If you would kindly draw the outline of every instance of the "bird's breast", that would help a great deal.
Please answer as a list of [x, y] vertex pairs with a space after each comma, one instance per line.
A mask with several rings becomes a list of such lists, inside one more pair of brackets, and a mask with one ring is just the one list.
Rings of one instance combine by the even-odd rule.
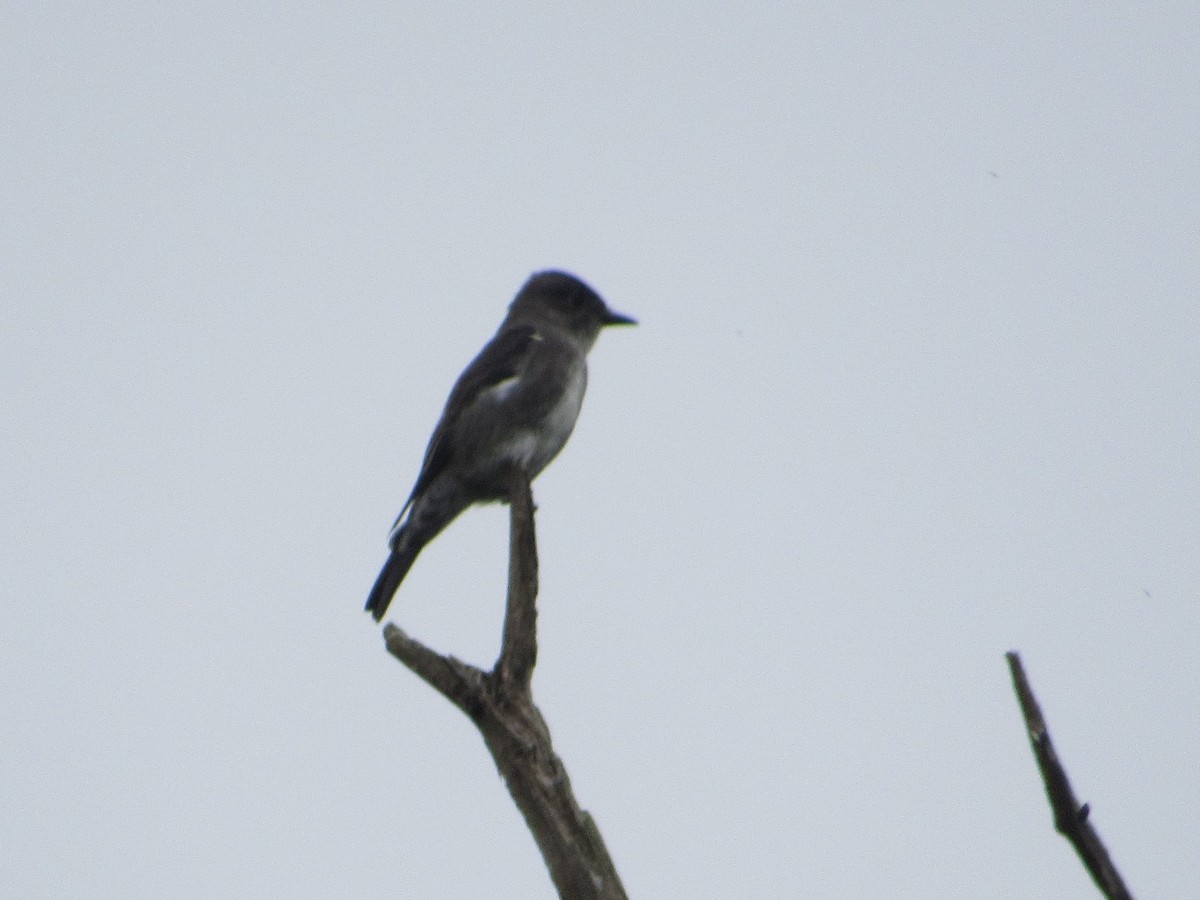
[[517, 464], [535, 477], [559, 452], [570, 437], [579, 414], [586, 386], [586, 369], [578, 364], [559, 373], [560, 379], [555, 389], [539, 399], [540, 414], [511, 431], [500, 454], [509, 461]]

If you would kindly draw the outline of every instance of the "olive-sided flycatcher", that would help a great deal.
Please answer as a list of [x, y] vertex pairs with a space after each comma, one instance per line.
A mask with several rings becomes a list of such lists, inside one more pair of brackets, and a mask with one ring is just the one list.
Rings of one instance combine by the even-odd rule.
[[532, 481], [559, 452], [570, 436], [579, 413], [586, 386], [586, 356], [603, 326], [635, 323], [633, 319], [611, 311], [590, 287], [567, 272], [547, 271], [533, 274], [516, 295], [497, 333], [459, 377], [430, 440], [417, 481], [390, 534], [391, 553], [371, 591], [365, 607], [379, 622], [421, 549], [470, 505], [508, 499], [512, 469], [522, 468]]

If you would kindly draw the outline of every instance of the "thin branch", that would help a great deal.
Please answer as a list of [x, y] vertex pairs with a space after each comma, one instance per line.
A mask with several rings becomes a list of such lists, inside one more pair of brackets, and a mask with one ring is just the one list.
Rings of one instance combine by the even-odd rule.
[[528, 478], [513, 477], [510, 492], [510, 547], [508, 592], [501, 651], [494, 670], [499, 678], [514, 689], [529, 696], [532, 676], [537, 656], [537, 621], [538, 565], [532, 493]]
[[479, 700], [487, 674], [483, 670], [450, 656], [443, 656], [411, 637], [396, 625], [389, 623], [384, 628], [385, 643], [389, 652], [473, 719], [478, 713]]
[[388, 651], [467, 714], [480, 731], [498, 769], [536, 841], [561, 899], [568, 900], [628, 900], [594, 820], [576, 802], [564, 764], [554, 751], [548, 727], [532, 699], [531, 678], [537, 655], [536, 625], [537, 565], [533, 502], [528, 478], [517, 472], [511, 487], [509, 588], [501, 650], [493, 671], [487, 672], [427, 648], [391, 624], [384, 631]]
[[1024, 718], [1031, 747], [1041, 773], [1054, 818], [1056, 830], [1070, 841], [1101, 892], [1111, 900], [1132, 900], [1132, 896], [1112, 861], [1104, 845], [1089, 821], [1089, 808], [1087, 804], [1079, 804], [1066, 773], [1055, 752], [1045, 720], [1026, 676], [1018, 653], [1011, 651], [1006, 654], [1015, 690]]

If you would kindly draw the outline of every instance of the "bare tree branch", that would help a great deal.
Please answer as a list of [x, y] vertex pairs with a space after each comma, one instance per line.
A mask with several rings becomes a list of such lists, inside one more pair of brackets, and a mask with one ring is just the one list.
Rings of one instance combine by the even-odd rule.
[[536, 627], [537, 563], [533, 502], [528, 477], [516, 472], [510, 493], [511, 515], [509, 586], [501, 652], [490, 673], [429, 649], [390, 623], [383, 629], [388, 651], [467, 714], [479, 729], [496, 764], [539, 847], [558, 893], [565, 900], [628, 900], [593, 818], [580, 808], [573, 794], [565, 767], [553, 749], [549, 729], [532, 699], [531, 678], [537, 655]]
[[1006, 654], [1015, 690], [1024, 718], [1032, 750], [1041, 773], [1054, 818], [1056, 830], [1070, 841], [1100, 890], [1109, 900], [1133, 900], [1101, 840], [1089, 822], [1089, 808], [1087, 804], [1080, 805], [1054, 749], [1045, 720], [1024, 671], [1018, 653], [1011, 651]]
[[511, 520], [508, 595], [501, 650], [495, 669], [499, 677], [514, 690], [529, 695], [533, 670], [537, 659], [536, 600], [538, 589], [538, 565], [532, 493], [528, 479], [514, 476], [510, 493]]
[[384, 629], [386, 646], [389, 652], [468, 715], [473, 717], [481, 687], [488, 674], [484, 671], [450, 656], [443, 656], [414, 639], [397, 626], [389, 622]]

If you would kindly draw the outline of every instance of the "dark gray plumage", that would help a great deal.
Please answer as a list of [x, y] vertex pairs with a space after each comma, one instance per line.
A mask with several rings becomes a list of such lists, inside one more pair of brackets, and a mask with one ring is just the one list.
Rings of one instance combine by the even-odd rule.
[[586, 356], [604, 326], [635, 323], [632, 319], [609, 310], [600, 296], [579, 279], [565, 272], [549, 271], [533, 274], [518, 293], [497, 333], [463, 372], [453, 388], [427, 448], [417, 481], [390, 534], [391, 554], [371, 591], [365, 607], [379, 622], [421, 549], [469, 505], [507, 499], [513, 467], [524, 469], [530, 479], [536, 477], [564, 446], [575, 425], [586, 387]]

